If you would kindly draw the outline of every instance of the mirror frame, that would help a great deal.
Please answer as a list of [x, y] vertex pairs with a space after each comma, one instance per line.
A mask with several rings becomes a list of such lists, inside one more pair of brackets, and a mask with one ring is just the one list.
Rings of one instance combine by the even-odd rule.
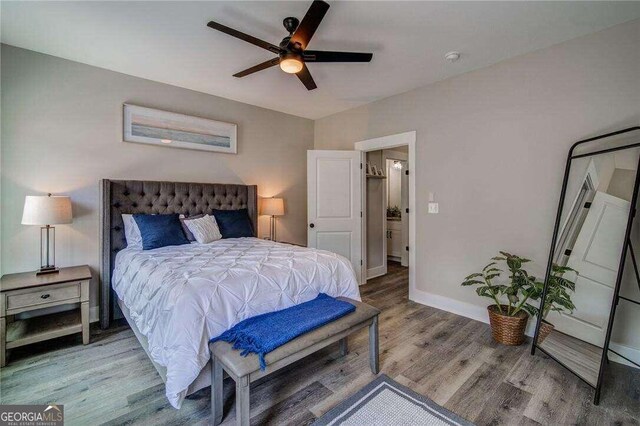
[[[631, 202], [620, 259], [613, 296], [603, 350], [601, 357], [597, 383], [595, 387], [538, 345], [538, 340], [542, 318], [540, 313], [537, 317], [534, 338], [530, 355], [534, 355], [537, 348], [590, 386], [595, 389], [594, 400], [595, 405], [599, 404], [604, 371], [606, 364], [615, 315], [625, 263], [633, 221], [636, 211], [640, 181], [640, 159], [637, 168]], [[545, 276], [544, 287], [540, 301], [540, 311], [541, 313], [547, 293], [549, 280], [557, 241], [566, 194], [572, 160], [605, 153], [640, 147], [640, 142], [597, 150], [587, 153], [574, 155], [574, 150], [578, 147], [591, 142], [631, 132], [640, 130], [640, 125], [576, 142], [571, 147], [568, 153], [554, 228]], [[639, 277], [637, 269], [635, 277]], [[634, 269], [637, 267], [634, 261]], [[627, 359], [634, 364], [636, 363]]]

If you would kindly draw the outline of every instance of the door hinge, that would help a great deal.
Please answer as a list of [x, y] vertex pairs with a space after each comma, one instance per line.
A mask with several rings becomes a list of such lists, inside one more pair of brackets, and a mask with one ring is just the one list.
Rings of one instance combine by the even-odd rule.
[[361, 219], [363, 217], [363, 213], [361, 210], [360, 215]]
[[361, 171], [363, 168], [363, 164], [361, 161], [360, 166]]
[[409, 170], [407, 170], [409, 169], [405, 170], [405, 175], [409, 175]]
[[409, 251], [409, 246], [406, 246], [405, 249], [407, 251]]
[[570, 256], [572, 252], [572, 250], [570, 249], [566, 249], [564, 253], [565, 256]]
[[408, 215], [409, 212], [409, 208], [406, 208], [405, 211]]
[[591, 207], [592, 203], [590, 202], [585, 202], [584, 207], [584, 208], [589, 209]]
[[360, 263], [360, 265], [363, 265], [363, 261], [361, 258]]

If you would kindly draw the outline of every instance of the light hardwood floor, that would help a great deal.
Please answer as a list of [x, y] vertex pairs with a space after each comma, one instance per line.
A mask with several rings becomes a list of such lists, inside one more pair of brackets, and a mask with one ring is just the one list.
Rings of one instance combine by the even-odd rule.
[[[407, 269], [390, 264], [389, 273], [361, 287], [363, 300], [383, 310], [380, 320], [381, 371], [396, 380], [479, 425], [520, 424], [640, 424], [640, 376], [629, 369], [612, 365], [615, 380], [608, 380], [600, 407], [592, 406], [592, 390], [578, 379], [542, 355], [530, 356], [529, 344], [514, 348], [498, 345], [491, 340], [489, 327], [482, 323], [407, 301]], [[92, 330], [92, 344], [83, 347], [78, 337], [71, 336], [13, 351], [9, 365], [0, 371], [0, 397], [3, 403], [64, 403], [67, 424], [209, 424], [209, 389], [203, 389], [185, 400], [181, 410], [174, 410], [166, 401], [162, 382], [131, 331], [125, 324], [106, 331]], [[252, 424], [307, 424], [372, 380], [367, 357], [367, 336], [365, 330], [350, 340], [350, 353], [344, 358], [337, 358], [337, 346], [328, 348], [253, 386], [251, 397]], [[225, 423], [234, 424], [233, 384], [228, 378], [225, 382]]]

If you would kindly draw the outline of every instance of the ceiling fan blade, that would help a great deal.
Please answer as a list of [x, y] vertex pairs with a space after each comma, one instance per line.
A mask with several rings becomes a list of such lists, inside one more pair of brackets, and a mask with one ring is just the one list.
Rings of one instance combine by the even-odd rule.
[[272, 44], [254, 37], [231, 28], [213, 21], [211, 21], [206, 25], [209, 27], [247, 42], [277, 54], [280, 52], [280, 48]]
[[314, 51], [308, 50], [303, 53], [305, 63], [306, 62], [370, 62], [372, 58], [373, 54], [371, 53], [347, 52], [321, 51]]
[[317, 86], [310, 73], [306, 65], [304, 65], [302, 70], [300, 72], [296, 73], [296, 75], [305, 86], [308, 90], [313, 90], [317, 88]]
[[295, 49], [297, 44], [299, 44], [299, 49], [305, 49], [317, 29], [330, 6], [329, 4], [321, 0], [314, 0], [301, 22], [289, 41], [288, 47], [291, 49]]
[[280, 61], [280, 57], [274, 58], [244, 70], [233, 75], [235, 77], [240, 78], [251, 74], [271, 67], [277, 65]]

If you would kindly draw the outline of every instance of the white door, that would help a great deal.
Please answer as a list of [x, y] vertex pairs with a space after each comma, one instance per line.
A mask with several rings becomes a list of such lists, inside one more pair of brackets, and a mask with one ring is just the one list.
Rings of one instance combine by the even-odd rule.
[[409, 244], [409, 215], [407, 212], [409, 208], [409, 183], [408, 174], [409, 170], [407, 161], [402, 161], [401, 192], [401, 210], [402, 214], [401, 219], [402, 228], [401, 232], [402, 240], [402, 244], [401, 265], [407, 267], [409, 266], [409, 252], [407, 248]]
[[358, 282], [361, 283], [362, 271], [362, 188], [361, 151], [347, 151], [309, 150], [307, 154], [308, 216], [308, 246], [337, 253], [349, 259], [356, 273]]
[[628, 201], [598, 191], [595, 195], [586, 217], [567, 262], [568, 266], [578, 271], [577, 277], [573, 274], [566, 276], [576, 281], [576, 292], [571, 296], [576, 308], [572, 314], [549, 315], [549, 319], [558, 330], [598, 346], [603, 347], [614, 290], [626, 228], [630, 206]]

